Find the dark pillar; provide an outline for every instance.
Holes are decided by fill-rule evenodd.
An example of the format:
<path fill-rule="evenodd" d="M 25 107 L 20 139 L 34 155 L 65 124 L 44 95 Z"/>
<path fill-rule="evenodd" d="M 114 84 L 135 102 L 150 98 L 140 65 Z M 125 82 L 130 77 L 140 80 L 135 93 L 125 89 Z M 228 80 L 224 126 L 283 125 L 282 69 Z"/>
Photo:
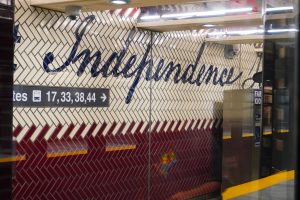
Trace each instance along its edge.
<path fill-rule="evenodd" d="M 12 112 L 13 104 L 12 100 L 13 86 L 13 65 L 14 49 L 13 28 L 14 4 L 12 0 L 8 0 L 6 1 L 0 1 L 0 196 L 1 200 L 11 199 L 12 195 L 12 163 L 8 160 L 13 156 L 12 133 Z"/>

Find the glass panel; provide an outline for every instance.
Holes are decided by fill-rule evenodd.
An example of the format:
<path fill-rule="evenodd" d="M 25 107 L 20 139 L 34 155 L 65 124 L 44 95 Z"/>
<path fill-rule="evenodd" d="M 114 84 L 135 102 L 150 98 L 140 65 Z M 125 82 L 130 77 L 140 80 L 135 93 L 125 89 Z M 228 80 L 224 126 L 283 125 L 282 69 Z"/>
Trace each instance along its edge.
<path fill-rule="evenodd" d="M 0 196 L 9 195 L 16 199 L 105 199 L 109 200 L 122 199 L 162 199 L 175 200 L 224 198 L 233 199 L 294 199 L 297 131 L 295 131 L 296 89 L 295 57 L 297 50 L 295 40 L 298 29 L 296 7 L 291 0 L 230 0 L 200 1 L 195 3 L 138 8 L 119 7 L 108 11 L 89 11 L 97 1 L 83 1 L 82 11 L 78 17 L 69 17 L 59 12 L 30 6 L 30 0 L 16 0 L 14 29 L 6 30 L 15 40 L 14 64 L 2 61 L 9 55 L 1 54 L 1 67 L 5 66 L 11 74 L 14 68 L 14 90 L 6 94 L 1 91 L 1 98 L 5 103 L 0 109 L 0 123 L 1 128 L 0 147 L 1 185 L 5 179 L 10 188 L 0 187 Z M 8 8 L 12 1 L 0 0 L 0 14 L 4 13 L 2 7 Z M 0 84 L 13 76 L 1 70 Z M 2 35 L 4 24 L 0 31 L 1 43 L 8 44 L 10 38 Z M 8 98 L 14 102 L 13 111 L 6 112 L 12 101 L 4 101 Z M 13 114 L 13 122 L 7 118 L 1 119 L 6 114 Z M 1 16 L 0 21 L 7 20 L 7 16 Z"/>
<path fill-rule="evenodd" d="M 149 7 L 143 8 L 140 18 L 139 17 L 140 22 L 161 21 L 174 20 L 191 19 L 195 19 L 211 17 L 217 17 L 232 16 L 250 14 L 261 13 L 261 0 L 249 1 L 231 1 L 218 0 L 214 1 L 205 1 L 201 2 L 201 1 L 193 3 L 186 4 L 182 4 L 178 6 L 174 5 L 169 5 L 153 7 Z M 206 27 L 212 27 L 207 25 Z M 222 26 L 222 24 L 219 25 Z"/>
<path fill-rule="evenodd" d="M 43 14 L 39 13 L 39 9 L 33 9 L 27 1 L 20 0 L 16 9 L 16 15 L 25 17 L 16 18 L 15 27 L 16 36 L 14 84 L 14 130 L 16 151 L 26 159 L 16 162 L 13 179 L 13 199 L 125 199 L 147 199 L 148 193 L 149 149 L 150 105 L 150 83 L 147 79 L 147 71 L 151 64 L 151 32 L 135 29 L 133 20 L 124 19 L 118 15 L 113 15 L 108 12 L 88 12 L 80 15 L 78 19 L 73 21 L 63 14 L 44 9 Z"/>
<path fill-rule="evenodd" d="M 209 58 L 209 51 L 217 51 L 215 57 L 225 62 L 230 63 L 224 57 L 221 46 L 217 45 L 206 45 L 203 35 L 198 34 L 188 31 L 181 32 L 159 33 L 154 34 L 154 40 L 153 53 L 154 63 L 152 85 L 152 108 L 151 115 L 153 126 L 151 141 L 151 199 L 172 199 L 211 198 L 216 197 L 220 195 L 221 177 L 221 109 L 222 87 L 218 84 L 214 84 L 214 78 L 208 75 L 210 71 L 215 71 L 214 76 L 219 76 L 224 68 L 230 69 L 231 65 L 225 67 L 219 67 L 219 63 Z M 207 71 L 201 76 L 201 69 Z M 237 64 L 239 59 L 235 58 Z M 238 74 L 237 70 L 234 75 Z"/>
<path fill-rule="evenodd" d="M 290 100 L 294 93 L 294 80 L 293 75 L 295 67 L 295 38 L 297 30 L 297 25 L 295 21 L 296 11 L 292 1 L 267 1 L 265 9 L 266 13 L 265 18 L 265 29 L 266 33 L 264 47 L 265 52 L 263 85 L 264 89 L 263 120 L 263 137 L 262 141 L 263 145 L 261 163 L 261 176 L 265 177 L 285 171 L 295 172 L 295 158 L 296 147 L 294 142 L 296 136 L 292 129 L 292 122 L 291 117 L 294 111 L 294 102 Z M 289 199 L 294 199 L 295 189 L 294 180 L 287 180 L 267 190 L 258 193 L 260 198 L 272 198 Z"/>
<path fill-rule="evenodd" d="M 0 4 L 9 5 L 9 6 L 12 5 L 12 1 L 10 0 L 0 0 Z"/>

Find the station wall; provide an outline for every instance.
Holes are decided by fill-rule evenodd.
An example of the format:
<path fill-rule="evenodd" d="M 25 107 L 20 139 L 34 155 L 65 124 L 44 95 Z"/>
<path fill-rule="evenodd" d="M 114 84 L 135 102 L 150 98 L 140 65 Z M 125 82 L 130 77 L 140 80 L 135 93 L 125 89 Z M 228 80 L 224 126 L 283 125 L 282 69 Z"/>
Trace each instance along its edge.
<path fill-rule="evenodd" d="M 222 103 L 224 90 L 246 88 L 252 85 L 251 81 L 244 82 L 257 71 L 257 55 L 252 44 L 242 45 L 239 53 L 234 59 L 225 59 L 224 54 L 224 45 L 204 42 L 206 36 L 196 31 L 187 31 L 164 33 L 153 33 L 135 28 L 136 23 L 134 19 L 112 14 L 108 11 L 83 13 L 77 21 L 71 21 L 62 13 L 31 7 L 28 0 L 16 0 L 15 19 L 15 61 L 14 83 L 17 90 L 14 95 L 15 106 L 13 113 L 14 138 L 17 155 L 24 158 L 16 163 L 13 183 L 15 199 L 148 199 L 181 199 L 219 192 L 221 177 Z M 76 99 L 75 93 L 70 96 L 70 104 L 62 104 L 63 96 L 62 92 L 70 92 L 69 87 L 79 91 L 83 89 L 95 89 L 96 98 L 110 102 L 105 107 L 85 106 L 71 105 L 71 101 Z M 34 89 L 49 92 L 61 87 L 59 96 L 41 99 L 43 105 L 19 101 L 30 101 L 29 97 L 21 99 L 29 87 Z M 100 89 L 109 90 L 109 96 L 103 97 Z M 82 99 L 89 102 L 88 93 L 84 93 Z M 57 104 L 49 103 L 53 99 Z"/>

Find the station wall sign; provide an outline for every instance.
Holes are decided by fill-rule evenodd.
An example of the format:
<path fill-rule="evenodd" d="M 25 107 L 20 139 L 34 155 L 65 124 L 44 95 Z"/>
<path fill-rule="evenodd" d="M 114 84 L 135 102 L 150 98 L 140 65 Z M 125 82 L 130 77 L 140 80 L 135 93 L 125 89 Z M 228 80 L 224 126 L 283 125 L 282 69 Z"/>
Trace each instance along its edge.
<path fill-rule="evenodd" d="M 109 107 L 109 89 L 105 89 L 101 88 L 100 89 L 90 88 L 82 88 L 60 87 L 31 86 L 15 85 L 13 93 L 13 101 L 15 107 Z"/>

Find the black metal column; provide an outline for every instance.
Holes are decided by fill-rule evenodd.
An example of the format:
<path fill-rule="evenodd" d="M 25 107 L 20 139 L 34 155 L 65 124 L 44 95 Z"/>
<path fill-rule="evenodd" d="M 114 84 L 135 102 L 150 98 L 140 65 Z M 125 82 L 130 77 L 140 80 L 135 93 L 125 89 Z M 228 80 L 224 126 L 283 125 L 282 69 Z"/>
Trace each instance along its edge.
<path fill-rule="evenodd" d="M 11 160 L 13 154 L 12 135 L 12 110 L 13 104 L 12 100 L 13 86 L 13 66 L 14 48 L 13 29 L 14 19 L 13 21 L 14 11 L 14 3 L 10 0 L 5 1 L 0 1 L 0 200 L 12 199 L 12 172 L 13 166 Z"/>

